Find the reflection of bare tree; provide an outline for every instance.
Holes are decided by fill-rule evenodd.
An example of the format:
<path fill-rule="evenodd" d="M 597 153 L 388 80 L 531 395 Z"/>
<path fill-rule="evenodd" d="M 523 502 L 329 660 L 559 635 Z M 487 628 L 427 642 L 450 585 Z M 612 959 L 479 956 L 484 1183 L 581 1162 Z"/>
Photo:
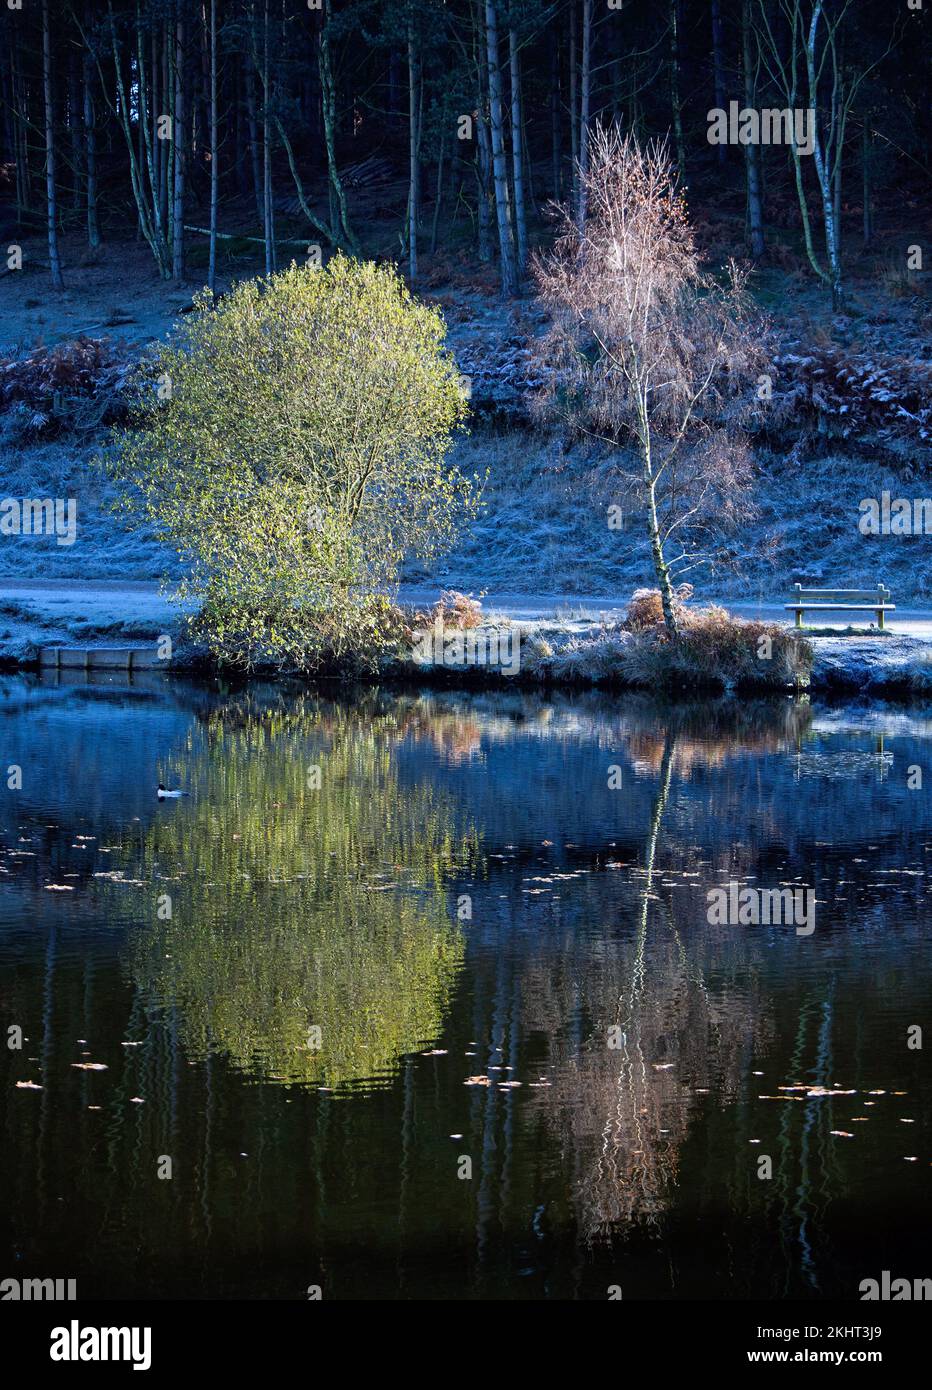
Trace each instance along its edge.
<path fill-rule="evenodd" d="M 751 1034 L 761 1042 L 767 1031 L 765 1008 L 748 978 L 741 993 L 709 988 L 705 958 L 735 949 L 733 941 L 715 940 L 713 931 L 688 935 L 687 909 L 657 893 L 658 849 L 680 747 L 676 727 L 668 725 L 664 736 L 643 864 L 633 877 L 635 929 L 629 940 L 609 957 L 603 955 L 582 981 L 582 992 L 594 1023 L 587 1046 L 563 1060 L 548 1112 L 569 1125 L 576 1175 L 577 1220 L 585 1239 L 599 1240 L 636 1220 L 653 1226 L 666 1206 L 677 1175 L 678 1152 L 686 1136 L 695 1094 L 714 1083 L 725 1095 L 737 1093 L 746 1065 Z"/>

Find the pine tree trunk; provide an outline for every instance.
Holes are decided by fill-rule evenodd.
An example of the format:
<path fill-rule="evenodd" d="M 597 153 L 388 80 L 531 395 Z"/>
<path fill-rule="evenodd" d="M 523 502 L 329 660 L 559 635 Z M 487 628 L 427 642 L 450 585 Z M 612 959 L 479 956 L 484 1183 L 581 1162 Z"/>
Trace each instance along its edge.
<path fill-rule="evenodd" d="M 210 0 L 210 152 L 211 172 L 210 195 L 210 226 L 208 286 L 213 293 L 215 287 L 219 181 L 218 146 L 217 71 L 217 35 L 216 0 Z"/>
<path fill-rule="evenodd" d="M 760 146 L 748 143 L 744 146 L 745 156 L 748 224 L 751 254 L 754 259 L 758 259 L 766 253 L 763 225 L 763 205 L 761 181 L 761 163 Z M 744 104 L 747 109 L 753 109 L 756 101 L 755 80 L 751 56 L 751 41 L 750 0 L 742 0 L 741 28 L 744 95 Z"/>
<path fill-rule="evenodd" d="M 271 102 L 269 48 L 269 0 L 264 1 L 262 76 L 263 98 L 263 197 L 265 240 L 265 264 L 267 277 L 273 275 L 276 269 L 276 257 L 271 159 L 272 155 L 270 109 Z"/>
<path fill-rule="evenodd" d="M 499 238 L 501 284 L 503 296 L 510 297 L 517 292 L 518 280 L 512 225 L 503 124 L 501 69 L 499 63 L 498 20 L 495 0 L 485 0 L 486 38 L 488 69 L 492 155 L 496 213 Z"/>
<path fill-rule="evenodd" d="M 685 177 L 686 167 L 681 107 L 678 20 L 678 0 L 670 0 L 669 10 L 670 18 L 670 95 L 678 170 L 681 179 Z"/>
<path fill-rule="evenodd" d="M 250 162 L 252 170 L 253 188 L 257 214 L 260 224 L 264 230 L 265 212 L 263 199 L 261 165 L 260 161 L 256 96 L 256 75 L 254 65 L 250 63 L 246 76 L 246 95 L 248 119 Z"/>
<path fill-rule="evenodd" d="M 862 139 L 863 218 L 863 245 L 865 249 L 869 247 L 873 238 L 873 220 L 871 174 L 871 131 L 870 114 L 865 112 Z"/>
<path fill-rule="evenodd" d="M 59 252 L 55 174 L 54 113 L 52 87 L 51 45 L 48 0 L 42 0 L 43 68 L 43 80 L 45 123 L 45 141 L 48 243 L 51 278 L 53 287 L 58 290 L 65 289 Z"/>
<path fill-rule="evenodd" d="M 724 67 L 723 40 L 721 9 L 721 0 L 711 0 L 712 55 L 713 59 L 714 91 L 714 104 L 717 109 L 724 110 L 726 105 Z M 726 161 L 726 146 L 720 143 L 716 148 L 718 164 L 723 166 Z"/>
<path fill-rule="evenodd" d="M 492 160 L 488 124 L 481 112 L 477 115 L 476 126 L 477 145 L 475 167 L 478 190 L 477 195 L 477 231 L 479 260 L 486 265 L 493 259 L 489 194 Z"/>
<path fill-rule="evenodd" d="M 330 57 L 329 38 L 326 19 L 319 35 L 318 59 L 321 87 L 321 101 L 331 199 L 331 225 L 340 227 L 346 244 L 354 253 L 358 253 L 358 244 L 350 223 L 345 193 L 339 173 L 336 155 L 336 96 Z"/>
<path fill-rule="evenodd" d="M 18 222 L 22 220 L 22 215 L 31 210 L 32 196 L 28 151 L 27 99 L 19 53 L 18 28 L 14 27 L 12 44 L 10 49 L 11 75 L 14 97 L 16 133 L 16 177 Z"/>
<path fill-rule="evenodd" d="M 418 271 L 418 230 L 420 215 L 419 122 L 419 83 L 418 58 L 413 20 L 409 20 L 407 37 L 409 129 L 409 190 L 407 211 L 408 263 L 409 279 L 412 285 L 416 282 Z"/>
<path fill-rule="evenodd" d="M 509 60 L 510 68 L 513 177 L 517 247 L 517 267 L 519 278 L 523 276 L 527 261 L 527 243 L 521 103 L 520 62 L 515 28 L 509 28 Z"/>
<path fill-rule="evenodd" d="M 580 119 L 579 124 L 579 183 L 577 213 L 579 226 L 584 227 L 586 216 L 586 177 L 588 173 L 589 157 L 589 130 L 591 106 L 591 62 L 592 0 L 583 0 Z"/>
<path fill-rule="evenodd" d="M 68 121 L 72 176 L 72 209 L 78 212 L 86 198 L 85 184 L 86 180 L 85 155 L 86 150 L 83 132 L 83 112 L 80 91 L 80 60 L 76 51 L 72 51 L 69 58 L 68 103 Z"/>
<path fill-rule="evenodd" d="M 160 190 L 160 220 L 163 235 L 167 238 L 170 234 L 171 213 L 170 192 L 170 185 L 172 141 L 163 139 L 159 142 L 160 160 L 159 176 Z M 170 33 L 167 23 L 163 26 L 162 41 L 161 66 L 162 70 L 160 115 L 171 115 L 174 103 L 169 54 Z"/>
<path fill-rule="evenodd" d="M 101 244 L 97 202 L 97 171 L 95 114 L 93 96 L 93 61 L 89 51 L 85 51 L 83 63 L 83 112 L 85 147 L 85 179 L 88 246 L 96 250 Z M 85 27 L 89 29 L 92 12 L 90 2 L 85 7 Z"/>
<path fill-rule="evenodd" d="M 578 21 L 576 0 L 569 0 L 569 96 L 571 172 L 571 201 L 574 208 L 578 203 L 579 120 L 578 77 Z"/>
<path fill-rule="evenodd" d="M 559 201 L 562 195 L 562 159 L 561 136 L 559 32 L 556 21 L 551 27 L 550 34 L 550 101 L 551 135 L 552 191 L 553 201 Z"/>
<path fill-rule="evenodd" d="M 185 79 L 186 72 L 185 55 L 185 26 L 183 12 L 179 11 L 176 24 L 175 73 L 175 103 L 172 136 L 174 171 L 172 233 L 172 278 L 177 285 L 183 282 L 185 269 L 184 258 L 185 158 L 185 134 L 186 102 Z"/>
<path fill-rule="evenodd" d="M 446 134 L 445 127 L 441 127 L 437 168 L 436 193 L 431 229 L 430 252 L 432 257 L 436 254 L 439 224 L 443 194 L 443 181 L 445 161 L 446 141 Z"/>

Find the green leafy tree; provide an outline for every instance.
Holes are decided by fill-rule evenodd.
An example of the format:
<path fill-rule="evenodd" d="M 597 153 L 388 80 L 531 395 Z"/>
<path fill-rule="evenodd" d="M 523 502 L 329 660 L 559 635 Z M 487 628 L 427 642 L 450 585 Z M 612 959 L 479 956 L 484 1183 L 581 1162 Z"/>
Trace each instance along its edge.
<path fill-rule="evenodd" d="M 441 313 L 415 301 L 393 269 L 337 256 L 324 270 L 293 266 L 267 282 L 245 281 L 219 301 L 206 292 L 197 298 L 194 314 L 148 359 L 132 426 L 117 433 L 110 467 L 121 484 L 121 506 L 178 552 L 186 571 L 178 598 L 196 602 L 192 631 L 223 663 L 249 668 L 260 662 L 311 670 L 326 662 L 374 664 L 395 639 L 391 591 L 405 553 L 428 558 L 449 544 L 477 503 L 478 487 L 449 461 L 449 448 L 466 412 L 466 394 L 452 357 L 445 347 Z"/>

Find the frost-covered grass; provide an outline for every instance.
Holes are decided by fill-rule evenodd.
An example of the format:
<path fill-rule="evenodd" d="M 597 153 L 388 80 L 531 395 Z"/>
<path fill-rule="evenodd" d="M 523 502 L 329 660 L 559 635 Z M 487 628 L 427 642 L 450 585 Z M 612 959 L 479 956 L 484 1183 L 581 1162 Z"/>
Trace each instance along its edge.
<path fill-rule="evenodd" d="M 411 569 L 407 577 L 467 591 L 509 591 L 521 594 L 626 594 L 653 581 L 640 515 L 619 489 L 610 464 L 585 446 L 564 447 L 558 439 L 523 430 L 479 427 L 457 445 L 458 462 L 468 472 L 489 473 L 481 513 L 471 530 L 463 533 L 454 551 L 427 572 Z M 865 537 L 858 532 L 859 502 L 888 490 L 895 497 L 932 496 L 932 477 L 906 483 L 871 461 L 838 454 L 818 459 L 799 449 L 798 457 L 780 458 L 759 450 L 754 496 L 759 514 L 732 538 L 738 571 L 692 572 L 698 600 L 706 596 L 782 601 L 792 583 L 871 587 L 884 580 L 898 605 L 932 598 L 932 537 Z M 91 462 L 93 448 L 58 443 L 5 450 L 0 496 L 76 498 L 78 528 L 75 546 L 59 546 L 49 537 L 0 537 L 0 578 L 155 579 L 178 572 L 174 556 L 143 535 L 129 533 L 109 509 L 114 494 L 108 480 Z M 608 530 L 608 507 L 616 503 L 626 509 L 626 530 Z"/>
<path fill-rule="evenodd" d="M 522 431 L 479 428 L 458 445 L 458 459 L 465 470 L 489 475 L 480 519 L 435 569 L 432 577 L 457 588 L 510 590 L 519 593 L 625 593 L 654 582 L 640 514 L 619 489 L 610 464 L 585 446 L 564 447 L 557 439 Z M 758 514 L 730 538 L 737 569 L 689 573 L 698 595 L 780 601 L 794 582 L 815 586 L 873 587 L 882 579 L 893 591 L 894 603 L 932 598 L 932 537 L 864 537 L 858 529 L 860 500 L 889 490 L 894 497 L 932 496 L 932 477 L 905 482 L 869 460 L 836 454 L 820 458 L 802 448 L 789 458 L 758 450 L 753 497 Z M 608 507 L 616 503 L 626 509 L 626 529 L 608 530 Z"/>
<path fill-rule="evenodd" d="M 0 576 L 17 578 L 154 579 L 174 571 L 171 555 L 143 534 L 130 534 L 110 510 L 115 494 L 104 472 L 91 462 L 95 448 L 61 441 L 42 445 L 5 447 L 0 496 L 12 498 L 34 498 L 75 499 L 77 514 L 77 537 L 73 545 L 59 545 L 54 536 L 0 536 Z"/>

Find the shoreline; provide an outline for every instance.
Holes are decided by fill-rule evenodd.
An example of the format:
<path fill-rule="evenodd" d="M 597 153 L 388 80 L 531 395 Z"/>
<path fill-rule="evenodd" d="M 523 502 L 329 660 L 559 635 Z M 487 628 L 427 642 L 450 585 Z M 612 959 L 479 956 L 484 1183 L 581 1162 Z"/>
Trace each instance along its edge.
<path fill-rule="evenodd" d="M 401 690 L 428 688 L 463 691 L 506 690 L 541 693 L 595 690 L 610 693 L 640 693 L 678 700 L 730 697 L 738 700 L 812 695 L 850 699 L 874 698 L 907 702 L 932 699 L 932 644 L 900 633 L 884 637 L 820 636 L 805 638 L 815 654 L 809 677 L 795 682 L 702 680 L 650 684 L 595 670 L 556 670 L 545 664 L 511 671 L 485 662 L 424 662 L 413 659 L 389 661 L 375 671 L 352 669 L 311 673 L 257 666 L 250 673 L 218 665 L 204 650 L 181 646 L 169 660 L 153 660 L 153 645 L 116 641 L 85 645 L 50 642 L 45 650 L 57 646 L 76 657 L 60 666 L 41 661 L 39 652 L 11 653 L 0 640 L 0 673 L 37 673 L 62 682 L 122 676 L 131 684 L 135 675 L 163 675 L 194 679 L 220 679 L 236 684 L 297 682 L 309 688 L 343 689 L 354 686 L 377 686 Z M 568 646 L 577 635 L 569 629 L 550 627 L 547 635 L 564 634 Z M 148 658 L 130 670 L 129 653 L 145 652 Z M 531 635 L 520 631 L 520 637 L 540 641 L 539 628 Z M 81 650 L 98 657 L 79 664 Z M 494 630 L 519 636 L 517 627 Z M 594 628 L 587 635 L 595 642 L 600 631 Z"/>

